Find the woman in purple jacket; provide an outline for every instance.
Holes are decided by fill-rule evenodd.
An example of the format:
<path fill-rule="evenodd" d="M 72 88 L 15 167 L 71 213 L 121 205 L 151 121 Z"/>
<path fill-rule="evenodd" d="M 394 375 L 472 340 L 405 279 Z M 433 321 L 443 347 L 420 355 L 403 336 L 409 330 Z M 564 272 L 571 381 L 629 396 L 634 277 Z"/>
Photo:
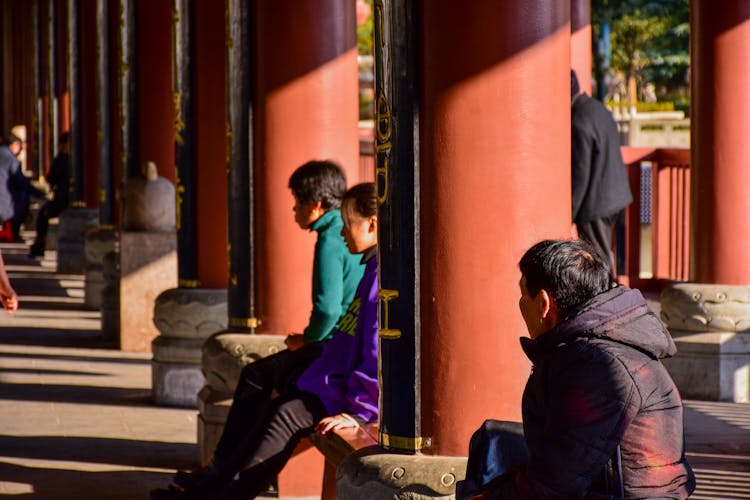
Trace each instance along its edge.
<path fill-rule="evenodd" d="M 268 402 L 266 406 L 258 411 L 259 418 L 249 424 L 249 431 L 232 458 L 209 474 L 205 474 L 193 488 L 185 489 L 153 490 L 151 499 L 241 499 L 254 498 L 268 487 L 271 480 L 282 470 L 300 440 L 316 430 L 324 434 L 332 430 L 358 426 L 378 419 L 377 348 L 377 309 L 377 205 L 375 184 L 365 183 L 354 186 L 344 194 L 341 206 L 341 215 L 344 223 L 342 234 L 350 253 L 362 255 L 365 271 L 353 300 L 323 352 L 302 374 L 297 381 L 297 388 Z"/>

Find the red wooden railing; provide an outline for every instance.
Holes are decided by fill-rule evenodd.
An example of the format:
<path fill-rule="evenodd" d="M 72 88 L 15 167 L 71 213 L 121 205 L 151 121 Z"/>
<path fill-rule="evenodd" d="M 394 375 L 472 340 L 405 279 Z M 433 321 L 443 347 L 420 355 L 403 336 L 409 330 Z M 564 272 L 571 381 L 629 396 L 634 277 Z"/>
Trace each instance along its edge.
<path fill-rule="evenodd" d="M 627 166 L 630 185 L 634 200 L 625 213 L 624 243 L 618 246 L 624 253 L 624 264 L 618 279 L 622 283 L 641 290 L 659 292 L 670 283 L 688 280 L 689 270 L 689 235 L 690 149 L 677 149 L 622 147 L 623 158 Z M 374 173 L 374 145 L 372 139 L 360 138 L 360 172 L 361 180 L 371 180 Z M 643 233 L 651 235 L 650 241 L 641 239 Z"/>
<path fill-rule="evenodd" d="M 620 281 L 634 288 L 651 291 L 660 291 L 670 283 L 687 280 L 689 275 L 690 163 L 690 149 L 663 149 L 623 147 L 622 152 L 628 171 L 634 202 L 626 209 L 625 226 L 625 259 L 624 274 L 619 277 Z M 648 230 L 650 221 L 651 245 L 645 244 L 642 240 L 643 229 Z M 644 261 L 650 261 L 651 273 L 646 273 L 642 267 Z"/>

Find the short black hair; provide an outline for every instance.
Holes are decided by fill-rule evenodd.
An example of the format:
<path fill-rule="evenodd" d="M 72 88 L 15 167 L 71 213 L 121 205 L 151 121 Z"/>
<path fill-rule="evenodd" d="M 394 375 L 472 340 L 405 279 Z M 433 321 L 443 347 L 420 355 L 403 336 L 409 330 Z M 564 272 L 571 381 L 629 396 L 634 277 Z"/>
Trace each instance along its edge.
<path fill-rule="evenodd" d="M 531 297 L 536 297 L 542 288 L 552 295 L 563 319 L 579 306 L 613 286 L 613 281 L 609 268 L 588 243 L 580 240 L 544 240 L 534 245 L 524 254 L 519 263 L 520 270 L 526 281 L 526 288 Z"/>
<path fill-rule="evenodd" d="M 341 203 L 342 197 L 346 189 L 346 177 L 339 165 L 329 160 L 313 160 L 297 168 L 291 176 L 288 185 L 299 202 L 303 204 L 315 203 L 320 201 L 324 210 L 339 208 Z"/>
<path fill-rule="evenodd" d="M 357 184 L 349 189 L 343 196 L 342 202 L 352 199 L 355 211 L 362 217 L 367 218 L 377 214 L 377 194 L 375 184 L 371 182 Z"/>

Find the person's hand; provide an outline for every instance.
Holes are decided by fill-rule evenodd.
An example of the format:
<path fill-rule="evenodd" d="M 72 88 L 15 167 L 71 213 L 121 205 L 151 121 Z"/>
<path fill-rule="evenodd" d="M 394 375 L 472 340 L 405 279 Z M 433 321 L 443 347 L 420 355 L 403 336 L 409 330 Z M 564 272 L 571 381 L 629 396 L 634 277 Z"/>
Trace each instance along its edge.
<path fill-rule="evenodd" d="M 303 334 L 290 334 L 285 338 L 285 343 L 287 347 L 291 352 L 300 348 L 305 344 Z"/>
<path fill-rule="evenodd" d="M 17 295 L 14 290 L 10 290 L 8 293 L 4 293 L 0 294 L 0 299 L 6 312 L 11 314 L 18 310 L 18 299 Z"/>
<path fill-rule="evenodd" d="M 323 435 L 332 430 L 336 430 L 346 428 L 359 428 L 359 423 L 355 418 L 345 413 L 340 413 L 340 414 L 323 418 L 316 426 L 316 431 L 319 431 Z"/>

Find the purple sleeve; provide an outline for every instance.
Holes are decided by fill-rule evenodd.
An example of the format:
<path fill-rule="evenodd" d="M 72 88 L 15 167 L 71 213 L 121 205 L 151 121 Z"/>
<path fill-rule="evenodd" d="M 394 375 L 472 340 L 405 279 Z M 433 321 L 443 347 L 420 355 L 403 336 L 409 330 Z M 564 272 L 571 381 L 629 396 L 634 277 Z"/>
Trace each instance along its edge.
<path fill-rule="evenodd" d="M 378 354 L 378 289 L 376 272 L 367 277 L 369 282 L 367 287 L 363 287 L 363 292 L 367 295 L 362 297 L 363 300 L 358 323 L 356 336 L 360 342 L 360 361 L 353 369 L 347 381 L 347 412 L 360 417 L 367 422 L 375 421 L 378 417 L 378 378 L 377 374 Z"/>

